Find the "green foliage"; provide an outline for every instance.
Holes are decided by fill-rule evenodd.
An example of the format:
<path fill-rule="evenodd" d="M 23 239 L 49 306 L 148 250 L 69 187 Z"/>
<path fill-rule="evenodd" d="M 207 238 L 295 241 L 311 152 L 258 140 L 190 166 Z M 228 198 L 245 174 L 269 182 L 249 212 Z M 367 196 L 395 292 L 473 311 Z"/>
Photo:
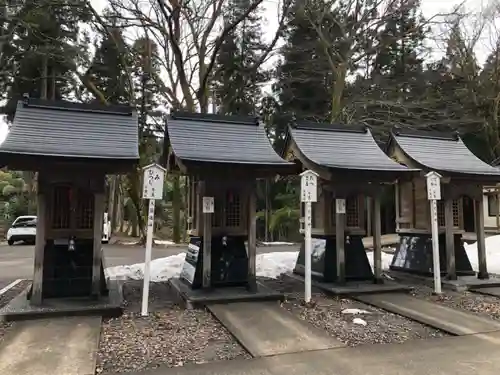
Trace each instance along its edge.
<path fill-rule="evenodd" d="M 2 193 L 3 197 L 9 198 L 11 196 L 19 192 L 17 188 L 11 185 L 7 185 L 3 188 Z"/>

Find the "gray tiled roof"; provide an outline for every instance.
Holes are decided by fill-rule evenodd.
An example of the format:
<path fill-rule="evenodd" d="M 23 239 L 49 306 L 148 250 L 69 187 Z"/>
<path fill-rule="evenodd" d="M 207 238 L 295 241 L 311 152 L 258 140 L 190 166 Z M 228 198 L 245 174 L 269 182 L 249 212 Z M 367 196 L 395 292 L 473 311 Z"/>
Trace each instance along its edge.
<path fill-rule="evenodd" d="M 447 172 L 480 175 L 500 175 L 500 169 L 491 166 L 480 159 L 471 152 L 463 142 L 458 135 L 450 135 L 430 133 L 409 133 L 397 132 L 391 136 L 403 151 L 409 157 L 419 164 L 432 170 Z"/>
<path fill-rule="evenodd" d="M 213 115 L 189 114 L 179 113 L 171 116 L 167 123 L 169 138 L 175 155 L 182 160 L 218 163 L 229 163 L 253 165 L 293 165 L 282 159 L 274 150 L 266 134 L 265 129 L 256 118 Z"/>
<path fill-rule="evenodd" d="M 377 144 L 368 128 L 352 127 L 324 124 L 300 123 L 295 126 L 290 128 L 291 135 L 295 143 L 305 157 L 316 164 L 327 167 L 344 169 L 395 172 L 402 172 L 409 171 L 408 167 L 403 166 L 389 158 Z"/>
<path fill-rule="evenodd" d="M 136 112 L 127 107 L 104 107 L 59 101 L 49 101 L 33 99 L 18 102 L 13 124 L 5 140 L 0 146 L 0 154 L 82 158 L 105 159 L 135 160 L 139 158 L 138 149 L 138 125 Z"/>

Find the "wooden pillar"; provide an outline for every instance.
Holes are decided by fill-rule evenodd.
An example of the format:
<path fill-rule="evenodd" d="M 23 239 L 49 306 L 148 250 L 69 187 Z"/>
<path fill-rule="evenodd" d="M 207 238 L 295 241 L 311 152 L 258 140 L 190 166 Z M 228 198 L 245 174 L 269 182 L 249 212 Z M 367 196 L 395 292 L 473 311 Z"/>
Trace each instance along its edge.
<path fill-rule="evenodd" d="M 380 194 L 376 194 L 374 198 L 372 199 L 373 203 L 373 245 L 374 267 L 374 283 L 383 283 L 382 276 L 382 255 L 381 232 L 381 199 Z"/>
<path fill-rule="evenodd" d="M 477 239 L 478 255 L 478 261 L 479 265 L 478 276 L 479 279 L 487 279 L 489 278 L 487 269 L 486 254 L 485 240 L 484 225 L 484 212 L 483 208 L 482 193 L 474 199 L 475 209 L 475 222 Z"/>
<path fill-rule="evenodd" d="M 251 186 L 249 190 L 248 201 L 248 246 L 247 244 L 248 252 L 247 254 L 248 258 L 248 289 L 252 291 L 257 291 L 256 276 L 256 190 L 255 181 L 252 181 Z"/>
<path fill-rule="evenodd" d="M 446 197 L 444 204 L 445 226 L 446 255 L 446 259 L 447 279 L 452 280 L 457 280 L 456 270 L 455 253 L 454 238 L 453 227 L 454 229 L 453 214 L 453 201 L 450 197 Z"/>
<path fill-rule="evenodd" d="M 396 232 L 398 232 L 400 228 L 400 203 L 401 205 L 400 198 L 400 188 L 399 184 L 400 184 L 399 180 L 395 183 L 394 187 L 395 197 L 395 215 L 396 221 L 395 225 L 396 229 Z"/>
<path fill-rule="evenodd" d="M 495 204 L 496 212 L 495 210 L 496 222 L 496 230 L 498 231 L 500 228 L 500 194 L 498 184 L 495 188 Z"/>
<path fill-rule="evenodd" d="M 373 223 L 372 220 L 373 213 L 372 206 L 372 198 L 370 197 L 366 197 L 365 202 L 366 200 L 367 213 L 366 218 L 367 216 L 367 221 L 366 226 L 367 232 L 366 236 L 369 237 L 373 235 L 374 237 L 374 234 L 372 230 Z"/>
<path fill-rule="evenodd" d="M 211 254 L 212 232 L 212 213 L 203 213 L 203 205 L 202 203 L 200 213 L 198 214 L 203 216 L 203 257 L 202 288 L 211 288 Z M 200 190 L 201 194 L 201 200 L 203 203 L 203 197 L 206 196 L 207 188 L 207 183 L 205 180 Z"/>
<path fill-rule="evenodd" d="M 34 271 L 32 291 L 31 304 L 35 305 L 39 305 L 42 303 L 43 289 L 44 254 L 46 238 L 46 226 L 50 224 L 47 221 L 48 217 L 47 212 L 47 196 L 43 191 L 39 180 L 37 202 L 37 217 L 36 236 L 34 260 Z"/>
<path fill-rule="evenodd" d="M 100 292 L 102 255 L 102 242 L 103 220 L 105 200 L 104 193 L 100 192 L 94 194 L 94 209 L 93 232 L 93 256 L 92 279 L 92 295 L 97 298 L 100 296 Z"/>
<path fill-rule="evenodd" d="M 343 213 L 339 213 L 338 201 L 336 198 L 335 204 L 336 208 L 335 219 L 336 247 L 336 261 L 337 279 L 337 283 L 341 284 L 345 283 L 346 279 L 345 274 L 345 210 Z"/>

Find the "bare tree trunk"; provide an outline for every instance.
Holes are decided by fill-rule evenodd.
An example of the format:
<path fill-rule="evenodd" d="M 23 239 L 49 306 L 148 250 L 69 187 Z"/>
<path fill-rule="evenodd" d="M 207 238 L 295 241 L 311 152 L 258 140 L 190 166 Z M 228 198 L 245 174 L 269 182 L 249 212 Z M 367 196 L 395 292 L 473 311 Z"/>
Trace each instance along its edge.
<path fill-rule="evenodd" d="M 336 122 L 340 118 L 342 111 L 342 100 L 345 87 L 347 72 L 347 68 L 346 64 L 339 64 L 338 69 L 335 73 L 335 78 L 332 95 L 331 102 L 331 114 L 330 119 L 332 123 Z"/>

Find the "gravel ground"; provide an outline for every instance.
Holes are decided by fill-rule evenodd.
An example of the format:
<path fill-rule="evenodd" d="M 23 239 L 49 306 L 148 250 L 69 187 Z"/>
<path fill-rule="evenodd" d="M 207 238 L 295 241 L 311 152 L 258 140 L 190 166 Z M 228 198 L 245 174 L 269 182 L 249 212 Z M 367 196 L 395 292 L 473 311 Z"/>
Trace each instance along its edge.
<path fill-rule="evenodd" d="M 316 303 L 315 307 L 307 308 L 302 305 L 303 295 L 303 284 L 285 277 L 277 280 L 268 280 L 264 281 L 270 286 L 287 294 L 287 299 L 282 306 L 300 318 L 327 332 L 337 339 L 350 346 L 379 343 L 400 343 L 414 339 L 424 339 L 448 336 L 443 332 L 405 318 L 350 299 L 337 297 L 330 297 L 313 288 L 313 299 Z M 346 309 L 358 309 L 366 312 L 356 314 L 341 312 Z M 352 322 L 356 317 L 366 322 L 366 326 Z"/>
<path fill-rule="evenodd" d="M 433 295 L 433 288 L 426 286 L 416 286 L 412 292 L 413 296 L 435 302 L 457 309 L 474 313 L 481 316 L 497 320 L 500 320 L 500 299 L 492 296 L 488 296 L 470 292 L 458 292 L 446 290 L 443 289 L 443 295 L 439 296 Z"/>
<path fill-rule="evenodd" d="M 96 373 L 137 371 L 144 369 L 155 368 L 163 365 L 172 367 L 179 366 L 189 363 L 200 363 L 238 358 L 250 358 L 249 354 L 239 345 L 226 329 L 205 310 L 185 310 L 174 304 L 172 296 L 165 283 L 151 283 L 150 294 L 150 315 L 144 318 L 140 316 L 140 306 L 142 283 L 133 281 L 124 284 L 124 292 L 126 303 L 125 313 L 122 317 L 103 321 Z"/>

